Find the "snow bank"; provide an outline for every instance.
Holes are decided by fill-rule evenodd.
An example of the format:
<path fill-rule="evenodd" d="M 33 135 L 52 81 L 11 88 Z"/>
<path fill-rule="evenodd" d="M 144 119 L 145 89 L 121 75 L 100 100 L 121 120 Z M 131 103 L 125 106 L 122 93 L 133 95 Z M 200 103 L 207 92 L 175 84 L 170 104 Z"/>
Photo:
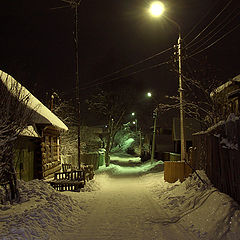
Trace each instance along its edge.
<path fill-rule="evenodd" d="M 0 205 L 0 239 L 29 239 L 27 240 L 36 239 L 60 239 L 61 233 L 66 229 L 70 232 L 72 227 L 76 222 L 80 223 L 79 214 L 85 214 L 78 202 L 74 200 L 70 197 L 62 194 L 54 190 L 50 185 L 43 181 L 39 180 L 34 180 L 29 182 L 19 181 L 19 184 L 21 196 L 21 200 L 20 204 L 9 205 L 11 204 L 4 205 Z"/>
<path fill-rule="evenodd" d="M 154 227 L 158 224 L 168 226 L 172 224 L 179 224 L 190 234 L 194 234 L 198 240 L 240 240 L 240 209 L 238 204 L 229 196 L 220 192 L 214 188 L 203 171 L 197 171 L 203 182 L 194 174 L 183 182 L 168 183 L 164 181 L 164 174 L 162 170 L 163 163 L 160 161 L 152 164 L 148 162 L 133 167 L 111 164 L 109 168 L 103 167 L 97 171 L 96 178 L 88 182 L 82 192 L 66 192 L 60 193 L 56 191 L 44 181 L 39 180 L 35 180 L 28 182 L 20 181 L 19 184 L 22 198 L 21 203 L 12 205 L 8 204 L 4 205 L 0 205 L 0 239 L 5 240 L 14 239 L 39 239 L 43 240 L 48 239 L 54 240 L 61 239 L 63 234 L 79 231 L 81 227 L 89 216 L 92 214 L 93 208 L 96 204 L 97 196 L 103 196 L 104 189 L 105 185 L 112 186 L 113 176 L 126 176 L 126 173 L 133 177 L 140 177 L 139 182 L 144 189 L 148 189 L 149 199 L 155 198 L 158 203 L 162 214 L 152 217 L 146 219 L 146 223 Z M 122 181 L 118 179 L 118 188 L 123 190 L 124 188 L 119 185 Z M 119 204 L 113 206 L 118 211 Z M 128 163 L 133 165 L 134 161 L 128 161 Z M 122 163 L 126 164 L 126 160 Z"/>
<path fill-rule="evenodd" d="M 100 190 L 100 188 L 101 188 L 99 183 L 94 179 L 90 181 L 86 183 L 86 184 L 83 189 L 82 187 L 80 190 L 80 192 L 91 192 Z"/>
<path fill-rule="evenodd" d="M 203 171 L 198 171 L 199 176 L 203 179 L 204 183 L 198 178 L 196 174 L 186 179 L 183 183 L 177 182 L 172 184 L 164 182 L 163 175 L 162 178 L 157 181 L 153 181 L 150 176 L 147 184 L 148 188 L 156 195 L 160 203 L 164 208 L 169 216 L 168 220 L 164 219 L 152 220 L 153 221 L 168 225 L 168 224 L 179 223 L 188 231 L 195 233 L 199 239 L 214 240 L 222 239 L 227 240 L 240 240 L 240 214 L 239 205 L 231 198 L 227 195 L 218 191 L 217 189 L 212 186 L 209 180 Z"/>
<path fill-rule="evenodd" d="M 164 165 L 165 164 L 161 161 L 154 161 L 151 165 L 151 162 L 149 161 L 143 163 L 139 161 L 134 161 L 130 159 L 129 158 L 127 162 L 123 162 L 122 166 L 118 165 L 118 161 L 115 162 L 116 164 L 111 163 L 107 169 L 105 166 L 99 167 L 99 168 L 96 172 L 97 174 L 102 173 L 107 173 L 108 175 L 117 177 L 118 176 L 131 176 L 142 175 L 151 172 L 158 172 L 163 171 Z"/>

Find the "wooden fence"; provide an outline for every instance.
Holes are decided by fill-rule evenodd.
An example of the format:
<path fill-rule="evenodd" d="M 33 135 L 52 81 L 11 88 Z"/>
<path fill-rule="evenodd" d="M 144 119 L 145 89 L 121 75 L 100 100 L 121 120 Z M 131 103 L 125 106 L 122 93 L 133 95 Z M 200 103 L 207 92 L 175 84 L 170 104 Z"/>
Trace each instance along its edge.
<path fill-rule="evenodd" d="M 240 204 L 240 149 L 240 121 L 238 120 L 236 121 L 229 121 L 224 124 L 219 126 L 213 130 L 205 133 L 197 134 L 193 136 L 193 142 L 192 163 L 193 167 L 200 170 L 204 169 L 208 177 L 216 188 L 225 193 L 229 195 Z"/>

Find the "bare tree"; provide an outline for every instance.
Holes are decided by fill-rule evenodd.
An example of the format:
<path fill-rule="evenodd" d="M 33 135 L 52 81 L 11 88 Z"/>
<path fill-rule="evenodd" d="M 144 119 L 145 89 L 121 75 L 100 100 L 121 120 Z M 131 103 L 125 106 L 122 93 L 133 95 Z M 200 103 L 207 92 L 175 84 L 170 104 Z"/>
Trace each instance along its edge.
<path fill-rule="evenodd" d="M 126 115 L 131 104 L 131 100 L 129 99 L 130 93 L 125 89 L 122 91 L 117 92 L 109 91 L 105 91 L 101 90 L 96 94 L 91 96 L 87 101 L 89 109 L 102 116 L 107 123 L 107 130 L 105 138 L 106 140 L 106 166 L 109 166 L 110 162 L 110 158 L 109 154 L 113 145 L 115 135 L 121 127 L 123 123 L 125 114 Z"/>
<path fill-rule="evenodd" d="M 15 141 L 19 135 L 26 127 L 32 123 L 33 110 L 30 110 L 27 106 L 29 100 L 29 96 L 25 92 L 23 87 L 8 75 L 6 81 L 8 88 L 1 80 L 0 83 L 0 142 L 0 184 L 5 187 L 5 190 L 9 192 L 8 200 L 12 201 L 15 200 L 19 200 L 19 194 L 17 186 L 16 175 L 14 167 L 14 161 L 13 157 L 14 153 L 13 147 Z"/>
<path fill-rule="evenodd" d="M 184 67 L 185 66 L 182 76 L 184 84 L 184 97 L 183 101 L 184 111 L 186 116 L 194 119 L 200 122 L 203 129 L 205 129 L 211 126 L 221 119 L 221 106 L 224 100 L 218 97 L 212 98 L 209 94 L 216 89 L 223 81 L 217 77 L 217 70 L 210 65 L 205 61 L 199 61 L 195 64 L 185 61 Z M 179 96 L 167 96 L 168 100 L 168 103 L 162 103 L 158 105 L 159 110 L 163 112 L 174 109 L 178 109 L 180 107 L 179 102 Z M 177 72 L 177 67 L 173 63 L 173 71 Z"/>

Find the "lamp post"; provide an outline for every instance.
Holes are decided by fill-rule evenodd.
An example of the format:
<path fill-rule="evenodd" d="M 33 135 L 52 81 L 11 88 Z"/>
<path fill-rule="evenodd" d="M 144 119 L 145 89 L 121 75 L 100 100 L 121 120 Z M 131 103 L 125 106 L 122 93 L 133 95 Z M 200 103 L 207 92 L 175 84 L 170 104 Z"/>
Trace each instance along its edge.
<path fill-rule="evenodd" d="M 153 162 L 155 150 L 155 144 L 156 130 L 157 116 L 158 112 L 158 108 L 156 108 L 153 112 L 153 120 L 154 118 L 153 125 L 153 135 L 152 142 L 151 157 L 151 165 Z M 154 102 L 158 104 L 157 100 L 154 98 L 151 92 L 147 92 L 147 97 L 152 98 L 153 98 Z"/>
<path fill-rule="evenodd" d="M 174 20 L 166 16 L 164 16 L 165 18 L 176 26 L 178 30 L 178 70 L 179 86 L 179 90 L 178 88 L 179 94 L 180 114 L 180 127 L 181 147 L 181 161 L 184 161 L 185 157 L 185 145 L 184 126 L 184 117 L 183 98 L 183 92 L 182 75 L 182 71 L 181 60 L 182 62 L 181 53 L 181 40 L 182 42 L 181 35 L 181 29 L 179 24 Z M 157 1 L 152 3 L 150 8 L 150 12 L 152 16 L 157 17 L 161 15 L 164 11 L 164 6 L 161 2 Z"/>

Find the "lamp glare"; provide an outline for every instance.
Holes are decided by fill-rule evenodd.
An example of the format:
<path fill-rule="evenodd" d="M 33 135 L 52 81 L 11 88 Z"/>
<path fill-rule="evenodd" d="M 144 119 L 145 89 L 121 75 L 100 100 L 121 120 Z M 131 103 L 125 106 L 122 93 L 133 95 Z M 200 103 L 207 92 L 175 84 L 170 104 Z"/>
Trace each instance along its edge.
<path fill-rule="evenodd" d="M 148 97 L 151 97 L 152 95 L 151 91 L 150 93 L 149 91 L 147 94 Z"/>
<path fill-rule="evenodd" d="M 152 16 L 157 17 L 161 15 L 164 11 L 164 7 L 163 3 L 162 3 L 158 1 L 154 2 L 153 2 L 150 7 L 150 12 Z"/>

